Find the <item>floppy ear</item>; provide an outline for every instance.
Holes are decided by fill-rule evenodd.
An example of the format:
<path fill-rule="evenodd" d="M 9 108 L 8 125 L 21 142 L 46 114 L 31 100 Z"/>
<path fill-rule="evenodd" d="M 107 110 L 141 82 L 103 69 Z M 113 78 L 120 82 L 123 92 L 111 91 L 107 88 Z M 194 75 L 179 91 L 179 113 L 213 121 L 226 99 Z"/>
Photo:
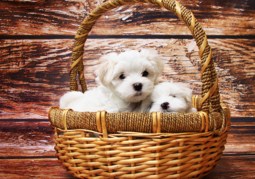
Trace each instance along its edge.
<path fill-rule="evenodd" d="M 95 73 L 97 77 L 96 76 L 96 81 L 100 84 L 104 85 L 105 86 L 109 86 L 111 81 L 112 81 L 112 76 L 114 65 L 116 64 L 116 60 L 118 56 L 118 54 L 116 53 L 111 53 L 103 56 L 99 59 L 100 63 L 100 64 L 97 69 Z"/>
<path fill-rule="evenodd" d="M 178 90 L 181 95 L 189 105 L 190 104 L 192 103 L 192 89 L 190 89 L 188 84 L 184 83 L 176 83 L 178 86 L 177 90 Z"/>
<path fill-rule="evenodd" d="M 184 97 L 184 98 L 187 103 L 189 107 L 186 112 L 197 112 L 197 109 L 192 106 L 192 89 L 191 89 L 185 84 L 180 84 L 183 85 L 182 88 L 183 86 L 182 90 Z"/>
<path fill-rule="evenodd" d="M 186 86 L 186 87 L 183 88 L 183 93 L 185 96 L 184 97 L 188 104 L 191 105 L 192 103 L 192 89 L 191 89 Z"/>
<path fill-rule="evenodd" d="M 190 95 L 189 93 L 186 97 L 185 95 L 185 99 L 189 105 L 190 104 L 192 103 L 192 92 Z"/>
<path fill-rule="evenodd" d="M 156 81 L 157 81 L 159 76 L 160 76 L 163 71 L 163 67 L 164 67 L 163 61 L 159 54 L 158 53 L 155 49 L 142 49 L 140 52 L 140 54 L 151 62 L 155 70 L 156 74 L 155 82 Z"/>

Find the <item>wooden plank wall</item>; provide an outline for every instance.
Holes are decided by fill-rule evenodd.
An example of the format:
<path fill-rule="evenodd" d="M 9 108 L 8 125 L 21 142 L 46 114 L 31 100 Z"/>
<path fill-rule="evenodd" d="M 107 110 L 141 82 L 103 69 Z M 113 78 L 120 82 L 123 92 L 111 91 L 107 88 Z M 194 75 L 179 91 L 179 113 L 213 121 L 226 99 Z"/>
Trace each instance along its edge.
<path fill-rule="evenodd" d="M 48 178 L 71 178 L 56 159 L 52 140 L 53 132 L 47 119 L 47 111 L 49 107 L 58 105 L 58 98 L 69 89 L 68 85 L 69 61 L 74 34 L 80 23 L 87 13 L 103 0 L 53 0 L 49 1 L 43 0 L 1 0 L 0 5 L 0 142 L 0 178 Z M 255 2 L 251 0 L 240 1 L 236 0 L 223 1 L 219 0 L 180 0 L 186 7 L 192 10 L 208 35 L 209 42 L 213 49 L 213 58 L 216 63 L 219 79 L 221 96 L 230 105 L 232 116 L 232 126 L 223 159 L 209 178 L 221 177 L 227 175 L 234 178 L 255 176 L 255 170 L 250 167 L 255 165 L 254 123 L 255 107 L 255 90 L 254 86 L 255 78 Z M 84 60 L 86 72 L 87 82 L 89 87 L 95 86 L 93 71 L 98 63 L 97 59 L 103 54 L 113 51 L 120 51 L 127 48 L 136 49 L 147 47 L 156 48 L 164 58 L 165 68 L 162 80 L 171 80 L 184 82 L 190 84 L 195 93 L 199 94 L 201 85 L 199 71 L 200 67 L 197 48 L 187 28 L 171 13 L 151 5 L 134 5 L 130 6 L 124 6 L 111 11 L 101 17 L 93 29 L 86 45 Z M 233 163 L 244 166 L 240 171 Z"/>
<path fill-rule="evenodd" d="M 81 21 L 88 12 L 100 2 L 95 1 L 63 1 L 59 0 L 49 1 L 29 1 L 25 0 L 13 1 L 6 0 L 1 2 L 0 17 L 0 50 L 1 98 L 0 107 L 2 119 L 23 118 L 36 118 L 45 119 L 47 110 L 50 106 L 57 105 L 59 97 L 68 90 L 68 80 L 69 60 L 75 32 Z M 126 6 L 111 11 L 101 18 L 92 31 L 91 36 L 86 45 L 85 61 L 87 78 L 89 86 L 93 86 L 94 82 L 93 70 L 99 56 L 108 52 L 122 50 L 127 48 L 138 49 L 145 47 L 156 48 L 164 58 L 166 63 L 163 80 L 174 79 L 172 80 L 190 83 L 196 94 L 200 92 L 199 58 L 194 41 L 191 37 L 187 27 L 170 12 L 156 8 L 151 5 L 147 5 L 142 9 L 138 4 L 130 7 Z M 223 2 L 218 0 L 202 1 L 195 1 L 189 0 L 182 3 L 192 10 L 201 23 L 209 37 L 209 41 L 212 47 L 220 81 L 220 87 L 222 98 L 230 105 L 233 117 L 254 117 L 255 111 L 255 89 L 253 84 L 255 76 L 254 31 L 254 11 L 251 0 L 241 4 L 234 0 Z"/>

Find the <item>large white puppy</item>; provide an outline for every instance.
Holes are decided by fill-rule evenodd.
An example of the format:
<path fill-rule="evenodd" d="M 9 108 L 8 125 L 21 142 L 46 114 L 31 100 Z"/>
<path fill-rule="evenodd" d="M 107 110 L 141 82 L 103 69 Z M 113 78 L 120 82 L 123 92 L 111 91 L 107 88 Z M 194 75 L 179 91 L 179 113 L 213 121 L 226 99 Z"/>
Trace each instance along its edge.
<path fill-rule="evenodd" d="M 148 49 L 144 49 L 140 51 L 129 50 L 119 54 L 115 53 L 111 53 L 100 58 L 100 61 L 104 61 L 99 66 L 97 72 L 97 81 L 99 85 L 98 87 L 87 91 L 84 93 L 72 91 L 65 94 L 60 100 L 60 108 L 65 109 L 73 109 L 74 111 L 85 112 L 93 112 L 103 110 L 110 112 L 139 111 L 141 102 L 147 98 L 151 93 L 156 83 L 157 85 L 158 78 L 163 69 L 163 63 L 156 50 Z"/>
<path fill-rule="evenodd" d="M 192 90 L 185 85 L 186 84 L 169 82 L 164 82 L 155 86 L 155 88 L 152 93 L 151 98 L 152 104 L 150 110 L 150 112 L 196 112 L 196 109 L 192 107 Z"/>

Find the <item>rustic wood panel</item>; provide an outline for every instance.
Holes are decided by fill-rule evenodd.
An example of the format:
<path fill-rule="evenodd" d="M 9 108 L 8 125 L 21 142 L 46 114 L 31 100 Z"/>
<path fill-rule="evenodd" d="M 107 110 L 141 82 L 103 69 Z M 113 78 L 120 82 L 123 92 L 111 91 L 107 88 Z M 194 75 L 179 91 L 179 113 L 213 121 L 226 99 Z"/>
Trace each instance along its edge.
<path fill-rule="evenodd" d="M 53 128 L 51 127 L 49 122 L 31 122 L 26 121 L 20 122 L 6 122 L 0 121 L 0 144 L 1 142 L 0 149 L 0 158 L 26 157 L 45 156 L 43 157 L 55 156 L 53 137 Z"/>
<path fill-rule="evenodd" d="M 69 179 L 73 178 L 62 166 L 55 156 L 53 137 L 53 130 L 47 120 L 47 110 L 52 106 L 58 105 L 58 100 L 61 95 L 68 90 L 68 70 L 73 36 L 80 23 L 87 13 L 103 0 L 53 0 L 49 1 L 41 0 L 1 0 L 0 5 L 0 118 L 0 178 L 12 179 L 43 178 L 54 178 Z M 93 72 L 99 56 L 116 49 L 120 50 L 128 48 L 137 49 L 144 47 L 153 47 L 159 50 L 164 58 L 166 66 L 162 80 L 170 79 L 190 83 L 195 92 L 199 94 L 201 84 L 199 80 L 199 61 L 196 48 L 193 40 L 188 40 L 186 36 L 179 36 L 168 41 L 167 36 L 158 36 L 165 39 L 150 39 L 158 37 L 154 35 L 190 35 L 188 29 L 173 14 L 150 5 L 141 6 L 137 5 L 119 7 L 105 14 L 93 28 L 91 35 L 98 38 L 102 35 L 113 35 L 111 39 L 89 39 L 86 45 L 86 76 L 89 87 L 95 86 Z M 217 64 L 217 70 L 219 75 L 222 98 L 228 102 L 232 112 L 232 116 L 241 117 L 255 117 L 255 90 L 254 86 L 255 76 L 255 43 L 254 39 L 255 31 L 255 23 L 254 19 L 255 11 L 255 1 L 251 0 L 240 1 L 236 0 L 223 1 L 219 0 L 180 0 L 185 6 L 193 11 L 197 19 L 201 23 L 207 34 L 212 35 L 210 42 L 214 51 L 214 59 Z M 229 133 L 224 155 L 210 175 L 205 179 L 244 178 L 254 178 L 255 174 L 254 166 L 255 162 L 255 122 L 254 118 L 232 120 L 231 129 Z"/>
<path fill-rule="evenodd" d="M 56 158 L 36 159 L 0 159 L 0 178 L 9 179 L 32 179 L 30 178 L 43 179 L 47 178 L 56 179 L 74 179 L 65 169 L 61 164 Z"/>
<path fill-rule="evenodd" d="M 80 1 L 70 0 L 53 0 L 49 1 L 37 0 L 5 0 L 0 2 L 0 34 L 11 35 L 73 35 L 82 20 L 89 11 L 103 0 Z M 190 34 L 187 29 L 173 14 L 150 5 L 143 7 L 135 5 L 136 6 L 124 6 L 111 11 L 105 14 L 99 21 L 93 30 L 93 34 L 113 35 L 133 34 L 131 35 L 152 34 L 166 34 L 170 35 L 181 34 Z M 222 1 L 220 0 L 180 0 L 187 8 L 191 9 L 208 34 L 213 35 L 254 35 L 254 29 L 255 25 L 254 16 L 255 11 L 254 8 L 255 4 L 253 0 L 246 0 L 241 2 L 237 0 Z"/>
<path fill-rule="evenodd" d="M 35 178 L 42 179 L 49 178 L 68 179 L 74 179 L 55 158 L 46 158 L 44 159 L 0 159 L 0 177 L 7 179 L 14 179 L 18 178 L 19 179 Z M 216 167 L 209 175 L 204 178 L 207 179 L 219 179 L 238 178 L 242 178 L 249 179 L 254 178 L 255 174 L 255 170 L 253 166 L 255 165 L 255 155 L 242 155 L 240 156 L 223 156 L 221 160 L 218 163 Z"/>
<path fill-rule="evenodd" d="M 255 170 L 253 166 L 255 166 L 255 156 L 253 155 L 237 155 L 239 156 L 233 155 L 235 156 L 223 156 L 221 160 L 218 163 L 215 169 L 207 176 L 203 179 L 233 179 L 235 178 L 254 179 L 255 174 Z"/>
<path fill-rule="evenodd" d="M 0 121 L 0 158 L 7 158 L 34 157 L 54 157 L 55 155 L 53 137 L 53 130 L 51 127 L 49 122 L 43 121 L 39 122 L 23 121 Z M 225 146 L 224 154 L 255 154 L 255 135 L 254 137 L 255 129 L 255 120 L 252 124 L 247 126 L 246 123 L 238 124 L 240 125 L 236 127 L 233 121 L 232 126 L 228 136 L 227 144 Z"/>
<path fill-rule="evenodd" d="M 6 0 L 0 2 L 0 14 L 1 12 L 0 20 L 1 34 L 12 35 L 27 35 L 58 34 L 73 34 L 74 30 L 78 28 L 78 22 L 82 22 L 81 21 L 88 10 L 89 5 L 87 1 L 61 0 L 54 0 L 50 1 L 40 0 L 35 1 L 33 0 Z"/>
<path fill-rule="evenodd" d="M 47 110 L 53 105 L 57 105 L 59 96 L 65 91 L 68 90 L 68 71 L 69 63 L 68 58 L 70 54 L 67 47 L 71 46 L 71 40 L 34 40 L 19 40 L 17 41 L 0 41 L 1 50 L 1 65 L 0 69 L 1 73 L 1 90 L 0 101 L 1 111 L 0 109 L 1 116 L 0 118 L 14 118 L 18 116 L 21 118 L 47 118 Z"/>
<path fill-rule="evenodd" d="M 70 49 L 74 40 L 0 40 L 0 76 L 1 80 L 0 97 L 0 119 L 23 118 L 32 118 L 43 119 L 47 118 L 47 110 L 52 106 L 58 105 L 58 100 L 61 95 L 69 89 L 68 84 L 68 76 Z M 223 98 L 229 103 L 232 112 L 232 116 L 241 117 L 255 117 L 255 101 L 254 76 L 255 67 L 254 40 L 236 39 L 210 39 L 211 46 L 214 50 L 214 58 L 217 63 L 217 68 L 219 76 L 221 93 Z M 120 50 L 128 48 L 137 49 L 145 47 L 152 47 L 157 49 L 163 57 L 166 63 L 164 74 L 162 80 L 172 79 L 175 81 L 180 81 L 190 83 L 196 94 L 200 91 L 199 59 L 197 53 L 197 48 L 195 47 L 194 40 L 166 39 L 89 39 L 86 45 L 86 73 L 87 81 L 90 87 L 94 86 L 94 77 L 93 72 L 98 62 L 96 59 L 102 54 L 114 51 L 114 49 Z"/>
<path fill-rule="evenodd" d="M 255 154 L 255 135 L 254 137 L 255 131 L 255 123 L 253 123 L 253 126 L 231 126 L 230 132 L 229 132 L 227 140 L 227 144 L 225 145 L 225 149 L 224 153 L 227 154 Z"/>

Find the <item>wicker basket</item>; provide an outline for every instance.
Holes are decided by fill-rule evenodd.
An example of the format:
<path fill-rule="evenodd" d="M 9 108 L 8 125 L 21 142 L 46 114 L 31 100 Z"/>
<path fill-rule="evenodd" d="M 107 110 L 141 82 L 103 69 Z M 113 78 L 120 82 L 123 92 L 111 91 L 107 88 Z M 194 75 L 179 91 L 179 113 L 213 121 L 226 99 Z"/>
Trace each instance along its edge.
<path fill-rule="evenodd" d="M 82 23 L 76 35 L 72 56 L 72 61 L 70 77 L 71 81 L 70 86 L 71 90 L 78 90 L 78 81 L 83 91 L 87 90 L 84 75 L 82 57 L 83 57 L 84 47 L 88 34 L 98 18 L 107 11 L 125 4 L 140 3 L 151 3 L 169 10 L 175 13 L 189 28 L 199 48 L 199 53 L 201 60 L 201 70 L 202 92 L 201 96 L 193 96 L 193 104 L 199 111 L 195 113 L 108 113 L 102 111 L 96 112 L 75 112 L 71 110 L 63 110 L 56 107 L 51 108 L 49 112 L 49 118 L 53 127 L 55 128 L 55 148 L 59 159 L 64 165 L 75 177 L 82 178 L 148 178 L 152 179 L 157 178 L 200 178 L 208 174 L 215 166 L 222 154 L 226 142 L 227 134 L 230 124 L 229 120 L 230 116 L 229 108 L 224 104 L 220 100 L 217 77 L 214 65 L 211 59 L 212 54 L 210 46 L 208 44 L 206 35 L 192 13 L 175 0 L 109 0 L 98 7 L 88 15 Z"/>

